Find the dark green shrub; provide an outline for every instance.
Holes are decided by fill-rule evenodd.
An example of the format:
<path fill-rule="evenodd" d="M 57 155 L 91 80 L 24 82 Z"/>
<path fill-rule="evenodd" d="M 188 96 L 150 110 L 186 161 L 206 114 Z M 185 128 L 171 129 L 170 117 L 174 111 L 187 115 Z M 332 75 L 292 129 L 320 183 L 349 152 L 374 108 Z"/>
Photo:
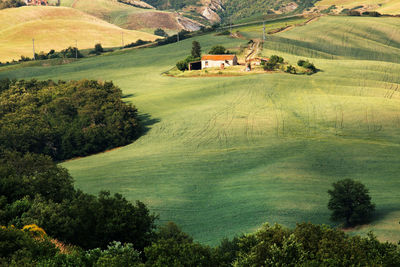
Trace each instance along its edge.
<path fill-rule="evenodd" d="M 179 61 L 176 63 L 176 67 L 181 71 L 189 70 L 188 69 L 188 64 L 191 62 L 200 60 L 200 58 L 194 58 L 193 56 L 189 56 L 184 60 Z"/>
<path fill-rule="evenodd" d="M 356 10 L 350 10 L 348 13 L 349 16 L 361 16 L 360 12 Z"/>
<path fill-rule="evenodd" d="M 154 33 L 155 35 L 163 37 L 167 37 L 168 35 L 163 29 L 159 28 L 155 30 Z"/>
<path fill-rule="evenodd" d="M 316 73 L 318 70 L 313 63 L 311 63 L 307 60 L 299 60 L 297 64 L 298 64 L 298 66 L 305 68 L 311 72 L 312 73 Z"/>
<path fill-rule="evenodd" d="M 209 54 L 214 55 L 227 54 L 228 51 L 227 51 L 225 47 L 220 45 L 215 45 L 217 46 L 213 46 L 209 52 Z"/>
<path fill-rule="evenodd" d="M 375 11 L 366 11 L 362 13 L 363 16 L 378 17 L 382 16 L 379 12 Z"/>
<path fill-rule="evenodd" d="M 272 71 L 273 70 L 277 69 L 281 63 L 282 64 L 284 61 L 285 60 L 281 57 L 276 55 L 272 55 L 268 61 L 263 65 L 264 70 Z"/>
<path fill-rule="evenodd" d="M 288 73 L 292 74 L 296 74 L 296 68 L 294 66 L 290 65 L 288 66 L 287 66 L 285 71 Z"/>

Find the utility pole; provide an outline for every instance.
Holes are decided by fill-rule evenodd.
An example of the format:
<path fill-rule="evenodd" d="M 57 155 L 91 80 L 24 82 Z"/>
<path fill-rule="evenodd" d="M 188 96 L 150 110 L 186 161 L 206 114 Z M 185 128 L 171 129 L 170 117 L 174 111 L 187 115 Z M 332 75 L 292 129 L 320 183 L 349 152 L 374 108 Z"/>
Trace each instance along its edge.
<path fill-rule="evenodd" d="M 123 46 L 124 48 L 124 32 L 121 32 L 122 48 Z"/>
<path fill-rule="evenodd" d="M 265 42 L 266 38 L 266 31 L 265 20 L 263 23 L 263 39 Z"/>
<path fill-rule="evenodd" d="M 76 42 L 76 51 L 75 49 L 76 53 L 76 60 L 78 57 L 78 47 L 77 40 L 75 40 Z"/>
<path fill-rule="evenodd" d="M 35 51 L 34 38 L 32 39 L 33 53 L 33 59 L 36 60 Z"/>

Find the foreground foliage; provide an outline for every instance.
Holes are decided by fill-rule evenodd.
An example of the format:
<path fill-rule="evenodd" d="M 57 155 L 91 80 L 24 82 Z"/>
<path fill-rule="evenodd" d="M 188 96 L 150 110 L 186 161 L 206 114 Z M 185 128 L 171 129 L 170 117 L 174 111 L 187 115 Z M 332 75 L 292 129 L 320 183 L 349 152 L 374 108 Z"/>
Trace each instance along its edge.
<path fill-rule="evenodd" d="M 0 103 L 0 147 L 23 152 L 30 152 L 48 155 L 57 161 L 78 156 L 83 156 L 103 151 L 111 148 L 128 144 L 138 137 L 140 132 L 136 107 L 123 103 L 121 90 L 110 82 L 87 81 L 87 80 L 66 82 L 42 81 L 33 80 L 27 81 L 11 81 L 6 79 L 1 82 Z"/>
<path fill-rule="evenodd" d="M 307 223 L 298 224 L 294 230 L 278 225 L 271 226 L 266 224 L 255 233 L 222 240 L 218 246 L 210 247 L 197 242 L 172 222 L 156 229 L 155 224 L 156 217 L 150 213 L 146 206 L 139 201 L 134 205 L 118 194 L 112 195 L 107 192 L 102 192 L 96 197 L 73 189 L 72 179 L 66 170 L 54 164 L 49 156 L 4 151 L 0 158 L 0 225 L 8 226 L 0 228 L 0 264 L 7 266 L 238 266 L 348 266 L 356 265 L 367 266 L 396 266 L 400 264 L 400 249 L 398 245 L 379 242 L 372 233 L 366 237 L 350 236 L 338 229 Z"/>
<path fill-rule="evenodd" d="M 24 155 L 20 153 L 6 151 L 1 155 L 0 166 L 0 225 L 8 226 L 13 225 L 21 229 L 26 225 L 36 224 L 43 228 L 51 236 L 63 242 L 79 246 L 85 249 L 98 248 L 106 248 L 110 241 L 134 242 L 134 248 L 143 251 L 152 239 L 153 235 L 154 224 L 156 217 L 150 213 L 147 207 L 139 201 L 134 204 L 128 201 L 119 194 L 112 195 L 108 192 L 100 192 L 98 197 L 81 192 L 74 189 L 72 179 L 65 169 L 56 165 L 48 156 L 38 155 L 29 153 Z"/>

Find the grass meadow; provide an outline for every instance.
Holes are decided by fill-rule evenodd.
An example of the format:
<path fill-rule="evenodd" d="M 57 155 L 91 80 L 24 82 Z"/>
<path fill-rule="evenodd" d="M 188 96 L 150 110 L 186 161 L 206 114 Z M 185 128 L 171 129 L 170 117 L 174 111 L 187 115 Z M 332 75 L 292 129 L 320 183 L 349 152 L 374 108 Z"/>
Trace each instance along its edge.
<path fill-rule="evenodd" d="M 124 35 L 124 42 L 125 44 L 137 41 L 138 39 L 149 40 L 154 40 L 158 37 L 148 33 L 131 30 L 126 30 L 74 9 L 61 7 L 47 7 L 32 6 L 0 10 L 0 61 L 4 62 L 15 59 L 19 59 L 21 55 L 32 57 L 32 39 L 35 38 L 35 50 L 38 54 L 41 51 L 47 52 L 52 49 L 59 51 L 70 46 L 76 46 L 76 39 L 78 42 L 78 48 L 81 49 L 93 48 L 96 43 L 100 43 L 105 47 L 113 47 L 122 45 L 122 32 Z"/>
<path fill-rule="evenodd" d="M 161 75 L 190 52 L 192 39 L 156 48 L 122 51 L 102 56 L 80 60 L 66 65 L 47 67 L 31 67 L 9 70 L 0 68 L 0 77 L 51 79 L 89 79 L 112 80 L 124 91 L 126 101 L 136 105 L 148 124 L 149 131 L 131 145 L 103 153 L 62 163 L 75 179 L 77 187 L 87 192 L 95 193 L 101 190 L 120 192 L 130 200 L 143 200 L 161 218 L 160 223 L 174 221 L 201 242 L 214 245 L 219 239 L 253 231 L 266 222 L 293 226 L 298 222 L 309 221 L 315 223 L 335 225 L 330 222 L 327 208 L 328 196 L 327 191 L 335 181 L 346 177 L 362 181 L 369 189 L 377 208 L 376 216 L 371 224 L 352 230 L 353 233 L 365 233 L 371 229 L 381 240 L 400 241 L 400 178 L 400 96 L 398 88 L 400 83 L 397 41 L 400 37 L 397 24 L 400 20 L 389 18 L 370 19 L 368 25 L 360 18 L 326 17 L 307 25 L 279 34 L 264 45 L 264 55 L 279 54 L 292 63 L 308 57 L 321 71 L 312 76 L 278 73 L 230 77 L 174 78 Z M 207 52 L 212 45 L 222 44 L 230 48 L 238 47 L 246 41 L 227 37 L 209 35 L 196 38 Z M 352 25 L 352 31 L 347 31 L 346 25 Z M 330 32 L 335 27 L 343 30 Z"/>

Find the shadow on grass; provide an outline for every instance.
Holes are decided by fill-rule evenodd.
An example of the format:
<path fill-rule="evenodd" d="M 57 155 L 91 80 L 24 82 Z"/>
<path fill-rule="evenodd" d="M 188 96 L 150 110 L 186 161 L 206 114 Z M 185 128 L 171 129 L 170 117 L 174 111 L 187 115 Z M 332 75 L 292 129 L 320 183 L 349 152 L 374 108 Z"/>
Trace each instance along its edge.
<path fill-rule="evenodd" d="M 396 205 L 385 205 L 384 207 L 380 206 L 377 206 L 371 220 L 372 223 L 386 219 L 391 213 L 398 211 L 398 206 Z"/>
<path fill-rule="evenodd" d="M 150 130 L 151 126 L 161 121 L 160 119 L 156 118 L 152 118 L 150 114 L 144 113 L 138 115 L 138 118 L 140 122 L 141 127 L 140 132 L 139 138 L 144 135 Z"/>
<path fill-rule="evenodd" d="M 123 99 L 128 98 L 134 97 L 136 95 L 134 94 L 124 94 L 122 97 Z"/>

